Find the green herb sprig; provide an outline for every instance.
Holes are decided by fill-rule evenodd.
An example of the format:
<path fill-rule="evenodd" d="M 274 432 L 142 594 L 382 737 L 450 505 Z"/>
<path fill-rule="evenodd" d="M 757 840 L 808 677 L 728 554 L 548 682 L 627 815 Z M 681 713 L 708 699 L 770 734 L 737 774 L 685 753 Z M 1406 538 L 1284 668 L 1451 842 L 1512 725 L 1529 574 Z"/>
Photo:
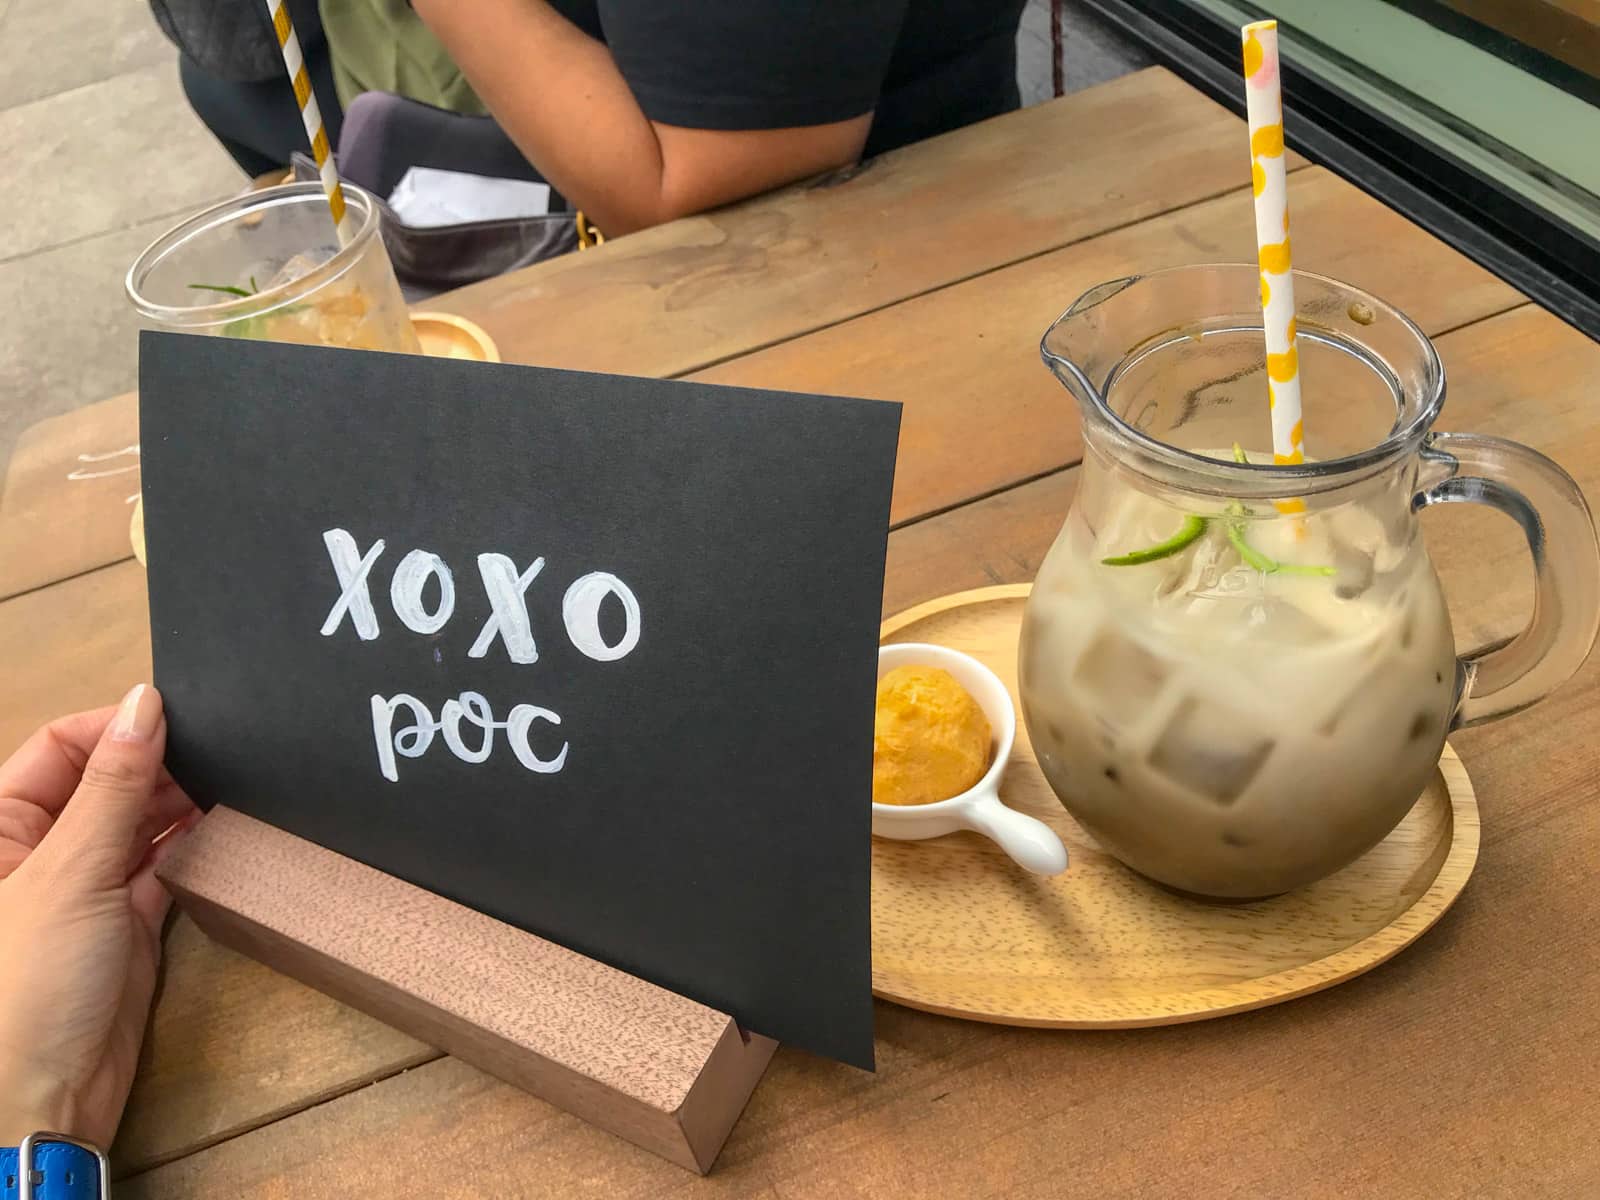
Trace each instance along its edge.
<path fill-rule="evenodd" d="M 1227 506 L 1228 519 L 1224 523 L 1228 541 L 1246 565 L 1264 574 L 1328 577 L 1337 573 L 1333 566 L 1282 563 L 1265 554 L 1250 544 L 1246 536 L 1247 512 L 1241 501 L 1233 500 Z M 1150 546 L 1101 560 L 1105 566 L 1131 566 L 1157 561 L 1181 552 L 1199 539 L 1207 531 L 1209 519 L 1196 515 L 1187 515 L 1175 535 Z M 1239 443 L 1234 443 L 1232 450 L 1235 462 L 1243 464 L 1249 461 Z"/>
<path fill-rule="evenodd" d="M 1310 576 L 1332 576 L 1337 572 L 1333 566 L 1317 566 L 1281 563 L 1269 557 L 1251 545 L 1245 537 L 1246 511 L 1242 503 L 1234 500 L 1227 507 L 1230 517 L 1227 523 L 1227 537 L 1246 565 L 1265 574 L 1280 574 Z M 1236 441 L 1231 448 L 1236 463 L 1247 464 L 1248 457 Z"/>
<path fill-rule="evenodd" d="M 1137 565 L 1155 561 L 1179 553 L 1202 536 L 1210 524 L 1206 518 L 1195 515 L 1187 515 L 1177 533 L 1165 540 L 1145 548 L 1120 555 L 1102 559 L 1103 564 L 1113 566 Z"/>
<path fill-rule="evenodd" d="M 270 325 L 265 314 L 257 314 L 240 318 L 224 325 L 221 332 L 223 336 L 256 340 L 270 340 Z M 248 289 L 231 285 L 219 285 L 203 283 L 191 283 L 187 285 L 190 289 L 208 291 L 247 299 L 260 293 L 255 276 L 250 275 Z M 293 305 L 278 310 L 278 315 L 288 315 L 303 309 L 305 305 Z"/>

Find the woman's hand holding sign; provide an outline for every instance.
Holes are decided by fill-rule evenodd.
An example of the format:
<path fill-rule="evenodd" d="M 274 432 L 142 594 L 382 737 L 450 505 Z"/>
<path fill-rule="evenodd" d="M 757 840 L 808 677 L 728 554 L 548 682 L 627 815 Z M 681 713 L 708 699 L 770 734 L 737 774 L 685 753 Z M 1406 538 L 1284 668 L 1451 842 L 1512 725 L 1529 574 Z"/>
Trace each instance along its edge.
<path fill-rule="evenodd" d="M 160 695 L 140 684 L 118 706 L 64 717 L 41 729 L 0 768 L 0 1086 L 0 1146 L 16 1146 L 26 1134 L 48 1129 L 107 1146 L 116 1130 L 134 1073 L 156 979 L 162 925 L 170 901 L 153 873 L 157 862 L 198 811 L 161 767 L 167 728 Z"/>

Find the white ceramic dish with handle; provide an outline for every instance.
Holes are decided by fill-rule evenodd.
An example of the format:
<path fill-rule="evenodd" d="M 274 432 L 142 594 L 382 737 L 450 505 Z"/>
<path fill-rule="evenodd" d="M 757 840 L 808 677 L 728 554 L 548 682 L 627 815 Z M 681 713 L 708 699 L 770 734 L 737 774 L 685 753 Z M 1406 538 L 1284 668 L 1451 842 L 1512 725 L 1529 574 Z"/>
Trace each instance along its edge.
<path fill-rule="evenodd" d="M 902 664 L 938 667 L 950 673 L 984 710 L 994 735 L 993 759 L 986 773 L 972 788 L 950 799 L 924 805 L 872 805 L 872 834 L 899 840 L 924 840 L 964 829 L 976 832 L 994 841 L 1007 855 L 1028 871 L 1051 876 L 1066 870 L 1069 856 L 1059 838 L 1046 824 L 1005 806 L 998 792 L 1016 736 L 1016 708 L 1004 684 L 988 667 L 966 654 L 930 643 L 899 643 L 880 646 L 878 679 Z"/>

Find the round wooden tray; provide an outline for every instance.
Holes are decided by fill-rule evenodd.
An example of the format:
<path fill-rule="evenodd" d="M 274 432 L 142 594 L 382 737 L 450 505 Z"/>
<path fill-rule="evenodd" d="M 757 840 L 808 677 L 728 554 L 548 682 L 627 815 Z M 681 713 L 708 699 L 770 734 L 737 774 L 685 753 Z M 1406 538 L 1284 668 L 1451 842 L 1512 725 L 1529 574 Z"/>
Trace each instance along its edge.
<path fill-rule="evenodd" d="M 920 843 L 872 839 L 873 985 L 876 995 L 914 1008 L 987 1022 L 1057 1028 L 1127 1028 L 1193 1021 L 1270 1005 L 1337 984 L 1388 960 L 1432 926 L 1462 891 L 1479 853 L 1478 812 L 1470 780 L 1452 748 L 1446 747 L 1433 781 L 1401 824 L 1362 859 L 1319 883 L 1270 900 L 1238 905 L 1211 905 L 1182 898 L 1144 880 L 1104 853 L 1064 810 L 1041 775 L 1019 714 L 1018 733 L 1001 794 L 1007 803 L 1052 825 L 1070 851 L 1069 871 L 1052 878 L 1030 875 L 976 834 L 960 833 Z M 882 626 L 882 640 L 933 642 L 972 654 L 993 669 L 1016 695 L 1017 644 L 1027 584 L 982 589 L 944 597 L 891 618 Z"/>

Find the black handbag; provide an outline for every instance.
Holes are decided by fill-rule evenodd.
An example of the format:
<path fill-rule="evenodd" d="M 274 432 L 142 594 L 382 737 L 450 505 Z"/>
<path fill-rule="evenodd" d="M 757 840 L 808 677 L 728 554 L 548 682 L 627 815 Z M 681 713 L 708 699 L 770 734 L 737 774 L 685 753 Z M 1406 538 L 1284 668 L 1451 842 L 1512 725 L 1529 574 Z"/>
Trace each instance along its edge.
<path fill-rule="evenodd" d="M 550 214 L 421 228 L 406 225 L 384 201 L 410 166 L 427 166 L 491 177 L 544 182 L 492 118 L 455 114 L 398 96 L 370 91 L 356 97 L 348 107 L 335 160 L 343 178 L 370 191 L 378 201 L 384 242 L 397 276 L 413 300 L 419 292 L 443 291 L 515 270 L 604 240 L 553 191 Z M 293 164 L 295 177 L 305 182 L 319 178 L 312 159 L 297 153 Z"/>
<path fill-rule="evenodd" d="M 284 61 L 263 0 L 151 0 L 152 13 L 163 34 L 184 54 L 212 76 L 234 82 L 259 82 L 284 76 Z M 317 0 L 285 0 L 292 23 L 304 50 L 321 41 L 323 36 Z"/>
<path fill-rule="evenodd" d="M 413 302 L 427 295 L 476 282 L 604 241 L 603 237 L 589 227 L 580 214 L 566 212 L 544 215 L 422 228 L 405 225 L 381 196 L 374 195 L 386 251 L 408 298 Z M 302 183 L 319 180 L 319 172 L 310 158 L 296 152 L 293 165 L 295 178 Z"/>

